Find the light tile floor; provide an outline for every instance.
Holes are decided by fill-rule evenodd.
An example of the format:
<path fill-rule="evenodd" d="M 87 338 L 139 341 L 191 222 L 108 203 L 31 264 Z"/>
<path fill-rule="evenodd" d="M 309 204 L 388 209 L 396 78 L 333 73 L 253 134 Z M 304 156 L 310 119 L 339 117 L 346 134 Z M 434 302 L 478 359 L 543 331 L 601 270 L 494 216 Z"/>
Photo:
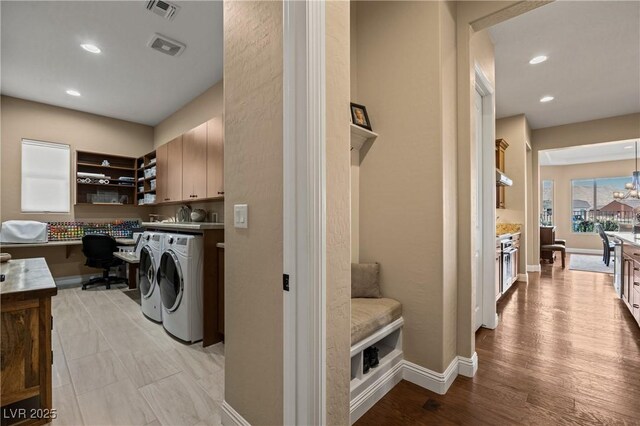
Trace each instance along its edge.
<path fill-rule="evenodd" d="M 54 355 L 52 372 L 53 378 L 53 407 L 58 410 L 54 425 L 219 425 L 222 400 L 224 393 L 224 347 L 221 343 L 204 349 L 200 342 L 189 346 L 176 341 L 167 335 L 161 326 L 144 318 L 138 305 L 120 290 L 112 286 L 110 290 L 95 288 L 83 291 L 78 288 L 60 290 L 52 302 L 54 321 L 52 344 Z"/>

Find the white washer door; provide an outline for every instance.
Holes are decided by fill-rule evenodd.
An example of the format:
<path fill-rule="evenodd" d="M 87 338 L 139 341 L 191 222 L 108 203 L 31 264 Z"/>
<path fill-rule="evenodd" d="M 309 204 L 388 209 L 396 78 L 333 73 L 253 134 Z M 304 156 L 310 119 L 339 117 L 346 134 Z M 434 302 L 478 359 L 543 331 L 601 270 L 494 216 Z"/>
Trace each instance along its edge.
<path fill-rule="evenodd" d="M 173 312 L 179 308 L 184 292 L 184 285 L 183 276 L 178 258 L 172 250 L 167 250 L 161 257 L 159 273 L 159 281 L 162 304 L 169 312 Z"/>
<path fill-rule="evenodd" d="M 155 289 L 156 283 L 157 263 L 149 247 L 145 245 L 142 248 L 140 252 L 140 259 L 138 275 L 138 284 L 141 295 L 145 299 L 150 297 Z"/>

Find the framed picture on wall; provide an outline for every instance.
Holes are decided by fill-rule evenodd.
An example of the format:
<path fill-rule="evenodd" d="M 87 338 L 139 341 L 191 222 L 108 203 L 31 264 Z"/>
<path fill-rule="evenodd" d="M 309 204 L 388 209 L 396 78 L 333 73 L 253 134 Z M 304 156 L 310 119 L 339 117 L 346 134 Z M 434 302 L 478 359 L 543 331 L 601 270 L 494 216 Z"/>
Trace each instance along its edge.
<path fill-rule="evenodd" d="M 365 106 L 353 103 L 351 103 L 351 115 L 352 123 L 356 125 L 364 128 L 370 130 L 372 130 L 368 115 Z"/>

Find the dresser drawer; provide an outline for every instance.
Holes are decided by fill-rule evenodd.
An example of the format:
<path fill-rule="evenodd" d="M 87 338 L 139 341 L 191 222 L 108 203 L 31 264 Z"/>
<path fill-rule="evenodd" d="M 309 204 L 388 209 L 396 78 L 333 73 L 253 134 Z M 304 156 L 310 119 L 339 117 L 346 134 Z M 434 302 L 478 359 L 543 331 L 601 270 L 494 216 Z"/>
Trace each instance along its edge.
<path fill-rule="evenodd" d="M 635 261 L 640 262 L 640 247 L 631 246 L 625 245 L 624 248 L 624 253 L 626 254 L 635 260 Z"/>

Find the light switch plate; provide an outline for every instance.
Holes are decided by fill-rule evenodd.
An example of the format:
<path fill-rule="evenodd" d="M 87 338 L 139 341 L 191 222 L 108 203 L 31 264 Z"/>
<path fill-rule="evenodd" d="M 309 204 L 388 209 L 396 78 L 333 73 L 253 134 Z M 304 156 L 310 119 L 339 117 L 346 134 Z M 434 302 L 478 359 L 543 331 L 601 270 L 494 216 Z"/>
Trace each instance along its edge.
<path fill-rule="evenodd" d="M 248 208 L 247 204 L 235 204 L 234 207 L 234 226 L 237 228 L 248 228 Z"/>

